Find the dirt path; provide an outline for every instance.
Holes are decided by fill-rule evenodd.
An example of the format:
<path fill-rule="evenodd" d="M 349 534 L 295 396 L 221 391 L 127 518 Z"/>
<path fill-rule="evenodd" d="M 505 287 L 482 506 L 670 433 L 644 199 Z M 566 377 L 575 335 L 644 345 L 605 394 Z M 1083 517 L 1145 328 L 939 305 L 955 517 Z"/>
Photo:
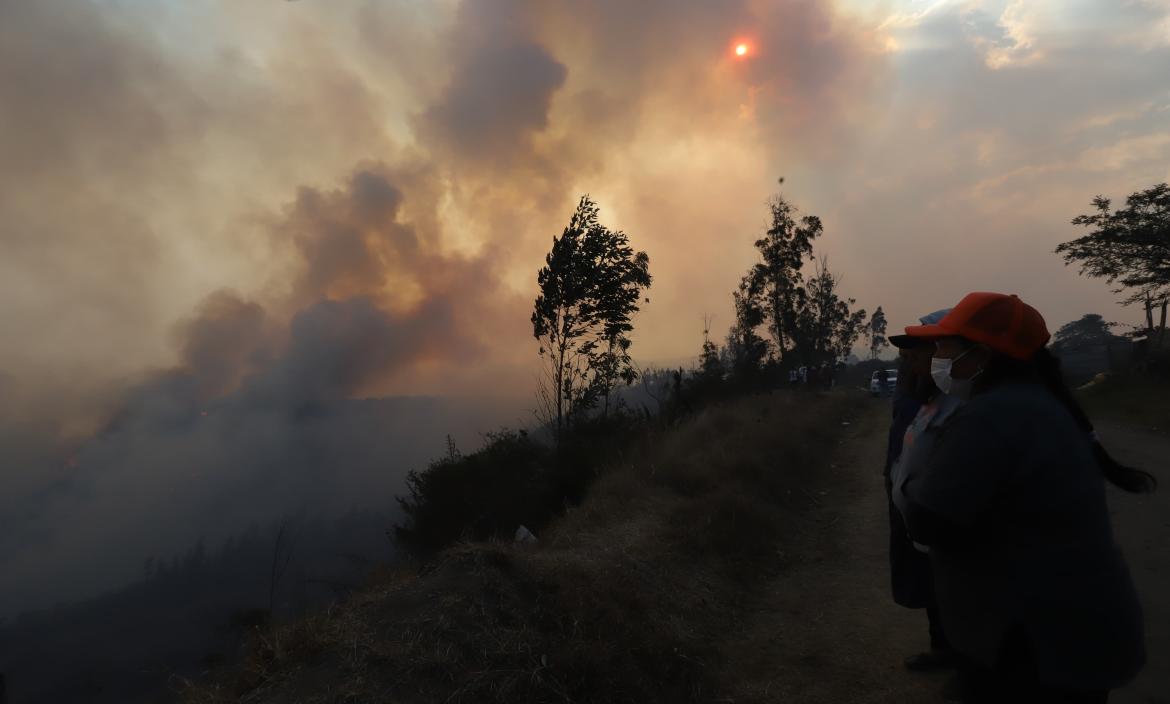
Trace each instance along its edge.
<path fill-rule="evenodd" d="M 896 606 L 892 601 L 889 587 L 887 505 L 880 472 L 888 425 L 887 406 L 874 401 L 845 430 L 834 465 L 824 468 L 829 477 L 805 533 L 793 542 L 812 546 L 770 585 L 764 607 L 742 626 L 738 649 L 733 644 L 728 652 L 744 661 L 745 671 L 769 673 L 743 684 L 732 699 L 737 702 L 893 702 L 908 704 L 944 701 L 940 692 L 949 675 L 910 673 L 901 666 L 904 656 L 923 650 L 928 644 L 925 613 Z M 1150 498 L 1117 493 L 1110 496 L 1118 537 L 1128 557 L 1146 609 L 1149 664 L 1139 679 L 1110 699 L 1118 704 L 1170 704 L 1170 459 L 1170 439 L 1105 425 L 1100 429 L 1107 445 L 1123 460 L 1151 469 L 1162 478 L 1164 490 Z"/>
<path fill-rule="evenodd" d="M 1137 496 L 1111 490 L 1109 498 L 1117 538 L 1125 553 L 1140 594 L 1145 614 L 1148 659 L 1146 668 L 1130 686 L 1117 692 L 1110 700 L 1112 704 L 1170 704 L 1170 435 L 1159 435 L 1106 422 L 1097 424 L 1103 443 L 1118 460 L 1149 470 L 1159 478 L 1161 489 L 1154 494 Z"/>
<path fill-rule="evenodd" d="M 888 561 L 888 516 L 880 462 L 884 456 L 888 418 L 886 405 L 874 401 L 844 430 L 834 463 L 823 468 L 828 476 L 805 533 L 794 542 L 810 546 L 770 587 L 771 597 L 762 600 L 767 605 L 746 629 L 739 657 L 757 660 L 761 671 L 771 671 L 775 679 L 746 683 L 734 701 L 894 703 L 907 704 L 943 701 L 939 693 L 948 676 L 912 674 L 902 666 L 903 658 L 928 647 L 925 612 L 898 607 L 892 602 Z"/>

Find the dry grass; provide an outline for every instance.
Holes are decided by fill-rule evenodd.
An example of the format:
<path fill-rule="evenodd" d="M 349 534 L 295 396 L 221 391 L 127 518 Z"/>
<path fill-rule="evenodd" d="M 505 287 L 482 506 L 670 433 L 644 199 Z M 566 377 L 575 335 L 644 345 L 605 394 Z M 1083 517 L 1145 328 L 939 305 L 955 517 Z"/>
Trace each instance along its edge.
<path fill-rule="evenodd" d="M 818 470 L 828 465 L 834 438 L 854 399 L 844 395 L 777 394 L 711 408 L 673 428 L 648 434 L 603 472 L 582 506 L 569 512 L 531 547 L 497 544 L 462 544 L 448 551 L 422 574 L 389 572 L 343 604 L 318 615 L 256 635 L 244 663 L 212 682 L 188 686 L 182 696 L 189 704 L 308 702 L 707 702 L 717 700 L 736 673 L 721 644 L 747 613 L 757 587 L 782 570 L 791 536 L 799 532 L 802 513 L 814 499 Z"/>

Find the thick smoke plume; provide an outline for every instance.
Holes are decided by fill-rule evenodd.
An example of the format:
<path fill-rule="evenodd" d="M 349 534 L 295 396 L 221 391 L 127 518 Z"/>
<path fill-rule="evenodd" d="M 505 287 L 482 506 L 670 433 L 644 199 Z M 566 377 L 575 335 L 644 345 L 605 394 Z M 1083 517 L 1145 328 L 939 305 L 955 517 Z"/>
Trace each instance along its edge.
<path fill-rule="evenodd" d="M 325 193 L 303 188 L 284 216 L 272 224 L 269 233 L 300 253 L 304 263 L 289 292 L 266 306 L 229 291 L 213 292 L 177 330 L 180 363 L 121 393 L 115 413 L 97 433 L 69 450 L 69 455 L 17 455 L 33 469 L 61 461 L 68 472 L 48 487 L 34 487 L 10 505 L 0 550 L 6 569 L 5 608 L 43 598 L 79 597 L 137 576 L 147 556 L 164 556 L 201 538 L 216 544 L 253 523 L 265 524 L 300 508 L 335 515 L 351 508 L 392 507 L 404 473 L 440 452 L 445 432 L 471 443 L 506 408 L 420 397 L 361 400 L 368 390 L 431 358 L 450 359 L 481 349 L 475 317 L 480 301 L 491 300 L 493 281 L 484 262 L 442 255 L 395 218 L 403 196 L 374 169 L 361 169 L 343 189 Z"/>
<path fill-rule="evenodd" d="M 704 231 L 755 230 L 755 210 L 719 217 L 708 204 L 733 191 L 766 194 L 776 153 L 832 150 L 841 131 L 864 117 L 868 98 L 884 78 L 879 41 L 822 2 L 538 2 L 530 0 L 422 4 L 413 2 L 185 3 L 134 4 L 65 0 L 0 3 L 0 323 L 6 334 L 0 353 L 0 561 L 4 567 L 0 614 L 90 593 L 134 579 L 147 556 L 172 554 L 202 537 L 210 542 L 300 508 L 334 512 L 365 503 L 389 506 L 403 474 L 439 452 L 448 431 L 466 445 L 497 424 L 521 422 L 533 379 L 529 317 L 535 269 L 581 192 L 594 191 L 606 216 L 648 249 L 665 285 L 641 322 L 643 354 L 662 356 L 692 338 L 676 321 L 722 299 L 744 262 Z M 761 49 L 755 63 L 737 66 L 726 56 L 726 43 L 746 32 Z"/>

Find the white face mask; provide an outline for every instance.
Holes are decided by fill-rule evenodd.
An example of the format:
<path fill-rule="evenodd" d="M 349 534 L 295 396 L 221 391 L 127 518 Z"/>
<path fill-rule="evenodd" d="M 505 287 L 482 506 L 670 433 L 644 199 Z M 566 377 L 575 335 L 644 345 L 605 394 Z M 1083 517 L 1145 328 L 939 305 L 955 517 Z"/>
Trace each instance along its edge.
<path fill-rule="evenodd" d="M 951 375 L 953 364 L 975 348 L 970 348 L 952 359 L 932 358 L 931 363 L 931 375 L 936 385 L 943 393 L 966 399 L 971 393 L 974 379 L 983 370 L 978 371 L 971 379 L 954 379 Z"/>

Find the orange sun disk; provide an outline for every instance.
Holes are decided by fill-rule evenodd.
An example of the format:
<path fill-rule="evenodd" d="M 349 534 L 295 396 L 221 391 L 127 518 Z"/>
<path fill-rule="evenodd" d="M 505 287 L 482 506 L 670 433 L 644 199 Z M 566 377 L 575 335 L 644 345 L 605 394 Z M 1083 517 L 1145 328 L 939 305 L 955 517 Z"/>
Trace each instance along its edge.
<path fill-rule="evenodd" d="M 735 46 L 734 53 L 739 57 L 743 57 L 747 55 L 749 48 L 747 44 L 741 43 Z"/>

